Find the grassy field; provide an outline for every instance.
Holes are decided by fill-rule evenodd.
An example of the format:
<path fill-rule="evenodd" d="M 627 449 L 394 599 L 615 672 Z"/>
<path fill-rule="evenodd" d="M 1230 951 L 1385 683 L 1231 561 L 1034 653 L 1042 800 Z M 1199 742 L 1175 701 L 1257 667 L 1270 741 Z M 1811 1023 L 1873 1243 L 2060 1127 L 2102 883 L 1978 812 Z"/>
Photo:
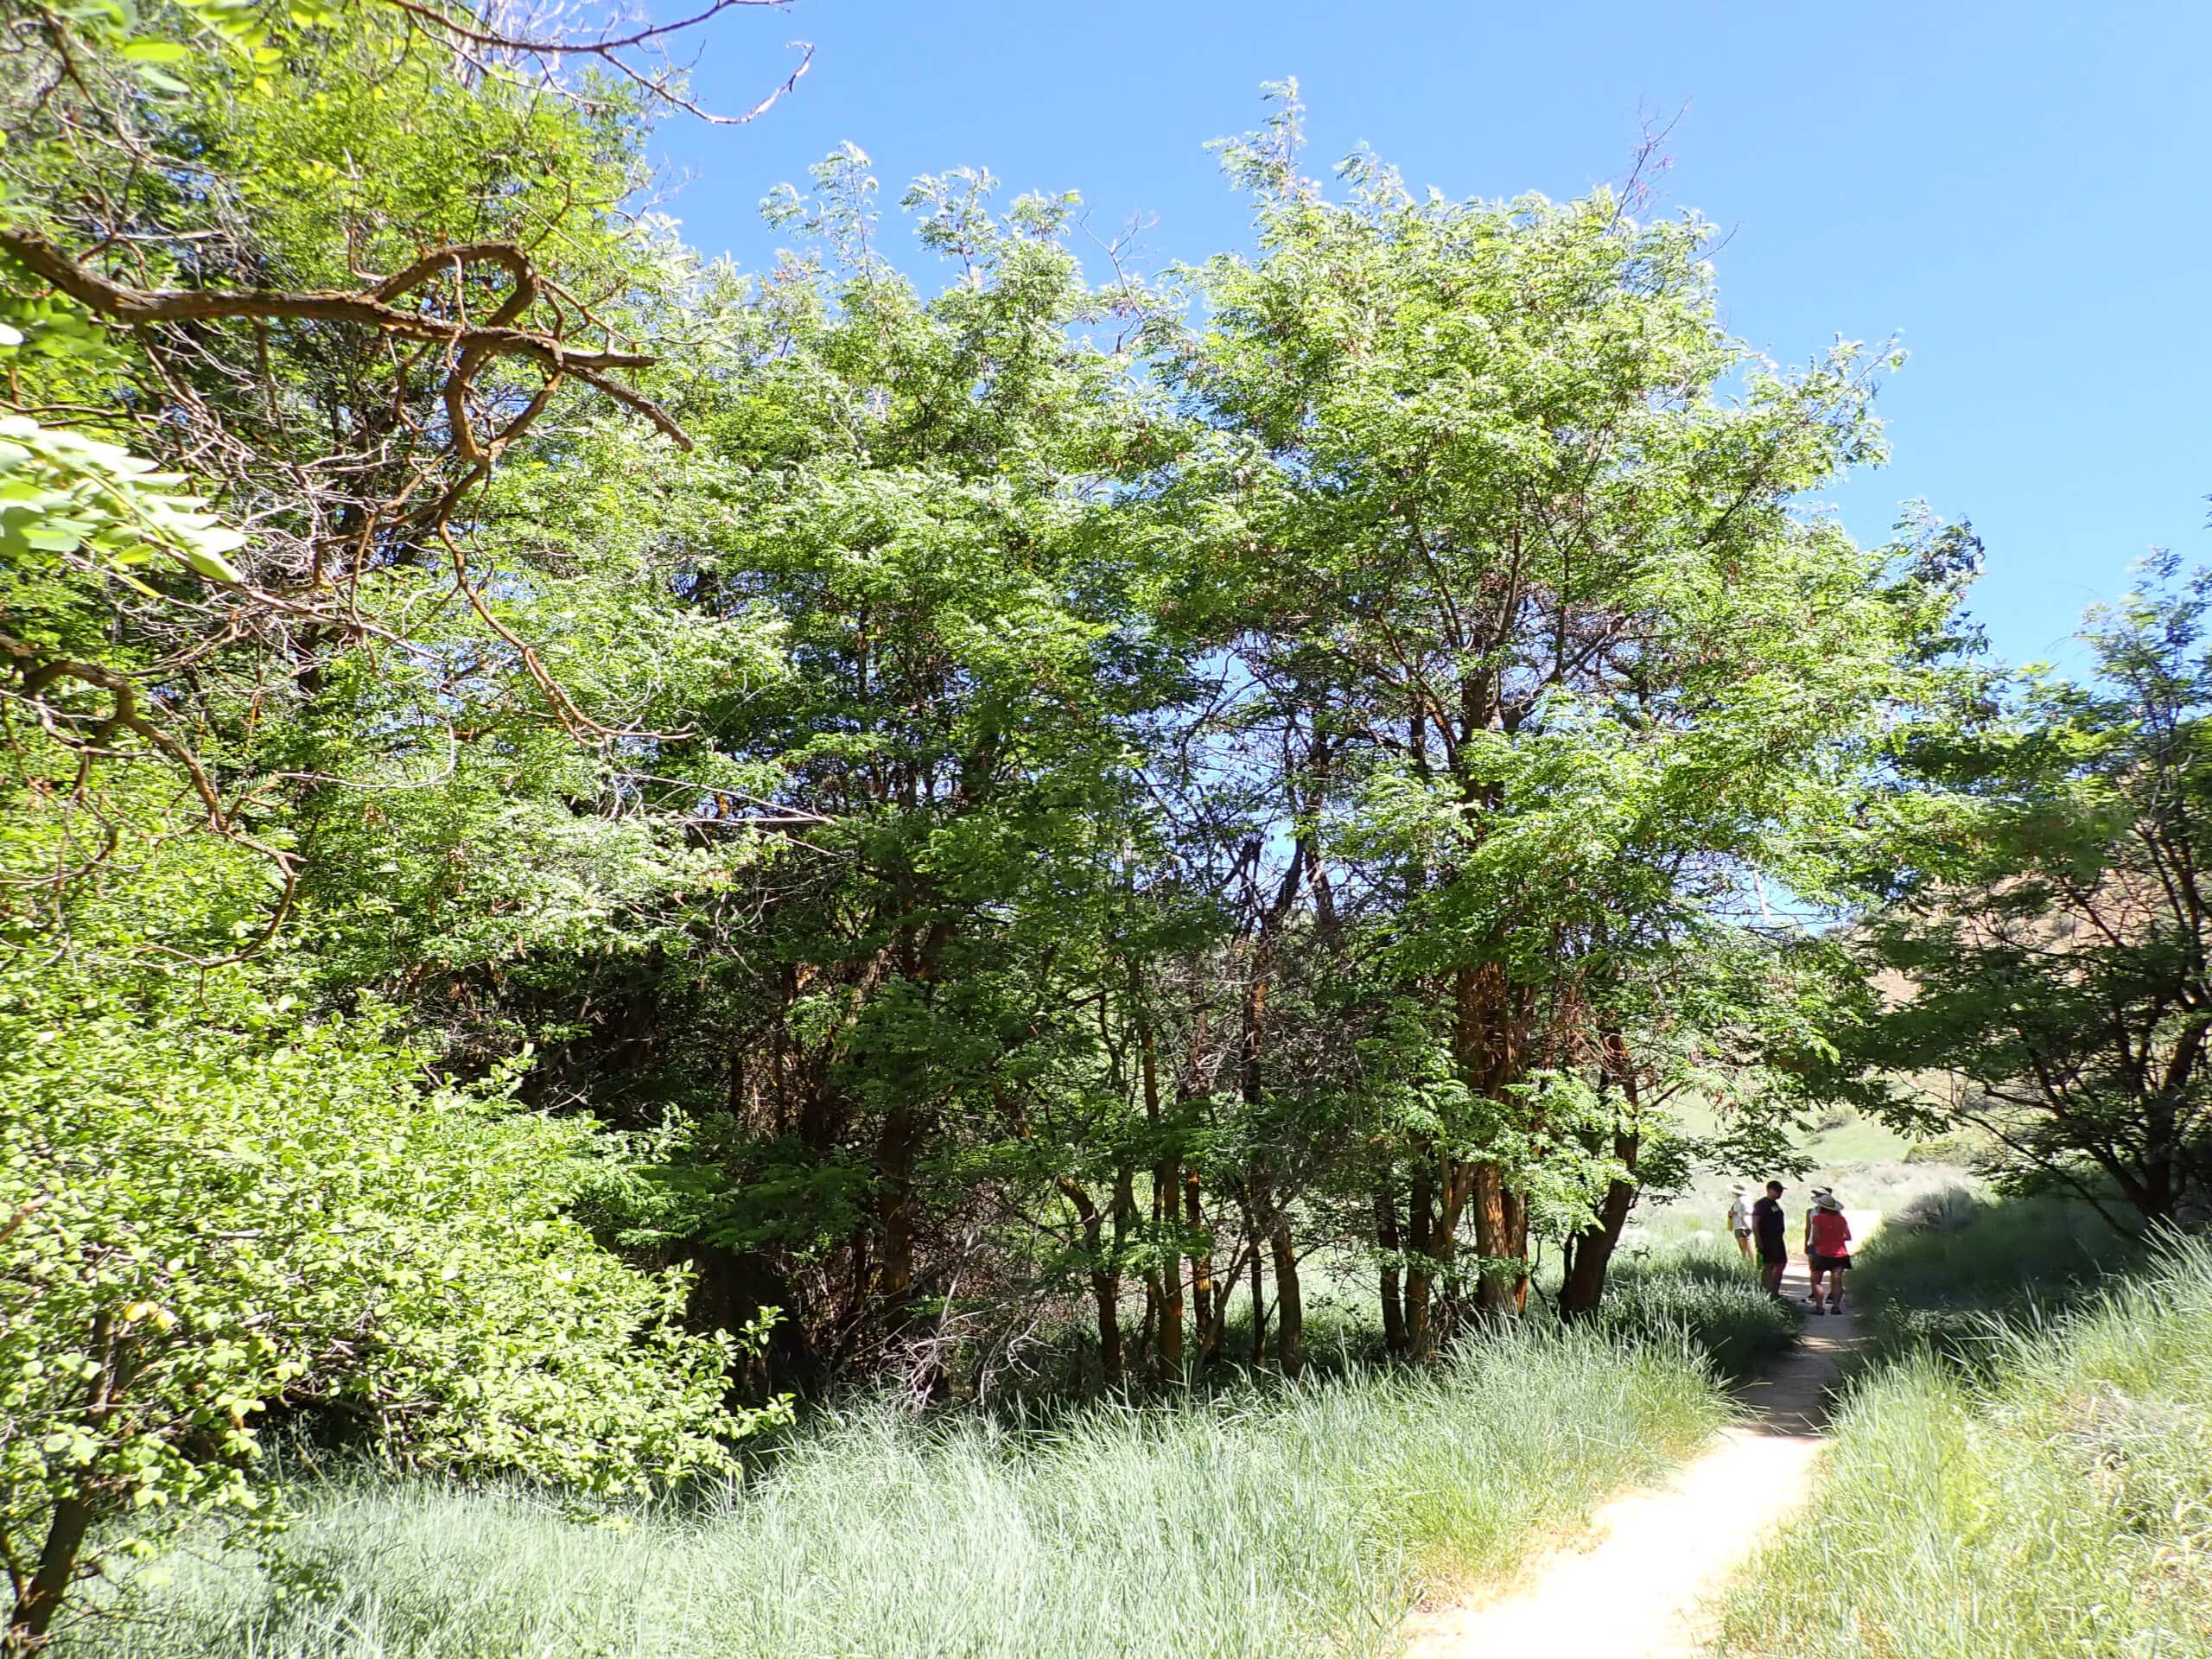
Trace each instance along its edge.
<path fill-rule="evenodd" d="M 1809 1516 L 1754 1566 L 1726 1606 L 1726 1649 L 1732 1656 L 1823 1655 L 1839 1659 L 2199 1659 L 2212 1649 L 2212 1249 L 2183 1244 L 2090 1292 L 2076 1269 L 2081 1240 L 2060 1227 L 2048 1206 L 2006 1206 L 1942 1238 L 1955 1279 L 1902 1237 L 1882 1241 L 1885 1295 L 1899 1305 L 1919 1286 L 1975 1280 L 2032 1313 L 1996 1330 L 1986 1317 L 1971 1366 L 1927 1351 L 1873 1368 L 1851 1391 Z M 2066 1273 L 2038 1287 L 2024 1284 L 2026 1249 L 2044 1250 L 2044 1265 Z"/>
<path fill-rule="evenodd" d="M 882 1407 L 819 1414 L 766 1457 L 748 1484 L 658 1509 L 594 1512 L 538 1494 L 395 1479 L 364 1470 L 293 1483 L 297 1522 L 268 1553 L 183 1551 L 113 1600 L 129 1617 L 82 1626 L 57 1647 L 66 1659 L 712 1659 L 1116 1658 L 1169 1651 L 1194 1659 L 1389 1655 L 1402 1614 L 1425 1592 L 1508 1576 L 1532 1547 L 1577 1527 L 1609 1491 L 1661 1474 L 1727 1420 L 1723 1380 L 1752 1372 L 1796 1339 L 1797 1319 L 1761 1294 L 1730 1245 L 1690 1238 L 1647 1243 L 1619 1262 L 1599 1319 L 1563 1330 L 1540 1294 L 1524 1327 L 1457 1344 L 1450 1363 L 1419 1375 L 1382 1364 L 1366 1277 L 1314 1274 L 1306 1384 L 1233 1376 L 1209 1394 L 1151 1404 L 1057 1402 L 992 1416 L 963 1408 L 918 1418 Z"/>
<path fill-rule="evenodd" d="M 133 1624 L 85 1629 L 60 1649 L 70 1659 L 565 1659 L 851 1658 L 1085 1659 L 1172 1652 L 1195 1659 L 1388 1653 L 1397 1618 L 1424 1586 L 1506 1573 L 1535 1541 L 1577 1524 L 1609 1490 L 1653 1476 L 1707 1437 L 1728 1411 L 1707 1366 L 1679 1338 L 1631 1346 L 1595 1332 L 1537 1332 L 1466 1344 L 1452 1365 L 1151 1407 L 1090 1407 L 1025 1429 L 963 1416 L 920 1421 L 870 1409 L 815 1424 L 751 1484 L 690 1510 L 588 1517 L 522 1496 L 360 1478 L 302 1488 L 278 1571 L 245 1553 L 177 1561 Z"/>

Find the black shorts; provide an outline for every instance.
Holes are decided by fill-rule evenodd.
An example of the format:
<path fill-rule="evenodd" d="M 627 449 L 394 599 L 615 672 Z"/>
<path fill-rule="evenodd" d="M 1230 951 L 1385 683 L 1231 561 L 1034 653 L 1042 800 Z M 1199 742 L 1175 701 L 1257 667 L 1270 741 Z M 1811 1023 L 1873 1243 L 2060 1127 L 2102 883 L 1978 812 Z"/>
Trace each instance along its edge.
<path fill-rule="evenodd" d="M 1841 1272 L 1848 1269 L 1853 1263 L 1850 1255 L 1834 1256 L 1816 1255 L 1810 1256 L 1811 1266 L 1814 1270 L 1822 1272 Z"/>
<path fill-rule="evenodd" d="M 1787 1265 L 1787 1251 L 1783 1247 L 1761 1245 L 1758 1258 L 1764 1266 Z"/>

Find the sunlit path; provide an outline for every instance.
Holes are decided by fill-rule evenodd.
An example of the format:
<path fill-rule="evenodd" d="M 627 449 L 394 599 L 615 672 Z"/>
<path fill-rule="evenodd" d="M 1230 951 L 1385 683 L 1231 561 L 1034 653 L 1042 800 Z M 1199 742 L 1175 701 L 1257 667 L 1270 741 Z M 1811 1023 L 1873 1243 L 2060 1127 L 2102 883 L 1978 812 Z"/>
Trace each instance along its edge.
<path fill-rule="evenodd" d="M 1860 1338 L 1847 1291 L 1845 1313 L 1807 1318 L 1804 1338 L 1783 1362 L 1739 1393 L 1751 1417 L 1719 1435 L 1710 1448 L 1661 1485 L 1624 1493 L 1599 1510 L 1586 1540 L 1536 1560 L 1515 1588 L 1492 1599 L 1420 1611 L 1408 1625 L 1408 1659 L 1462 1659 L 1543 1650 L 1623 1659 L 1700 1659 L 1710 1650 L 1709 1605 L 1726 1579 L 1807 1502 L 1826 1433 L 1827 1391 Z M 1791 1262 L 1784 1291 L 1802 1304 L 1808 1287 L 1802 1262 Z M 1879 1221 L 1876 1212 L 1852 1211 L 1853 1231 L 1863 1241 Z"/>

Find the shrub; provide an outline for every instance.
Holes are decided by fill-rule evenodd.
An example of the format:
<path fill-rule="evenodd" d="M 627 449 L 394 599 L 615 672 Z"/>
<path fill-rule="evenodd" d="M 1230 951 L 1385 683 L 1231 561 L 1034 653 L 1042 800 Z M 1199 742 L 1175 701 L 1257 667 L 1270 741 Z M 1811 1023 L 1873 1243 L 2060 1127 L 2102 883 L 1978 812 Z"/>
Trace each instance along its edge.
<path fill-rule="evenodd" d="M 1959 1184 L 1921 1192 L 1885 1219 L 1885 1226 L 1893 1236 L 1901 1233 L 1955 1233 L 1971 1225 L 1983 1213 L 1983 1204 L 1972 1190 Z"/>
<path fill-rule="evenodd" d="M 1676 1341 L 1707 1357 L 1719 1373 L 1732 1379 L 1749 1376 L 1794 1343 L 1800 1329 L 1796 1315 L 1765 1293 L 1733 1246 L 1693 1245 L 1632 1255 L 1616 1264 L 1597 1318 L 1601 1327 L 1624 1341 Z"/>
<path fill-rule="evenodd" d="M 194 1514 L 266 1524 L 259 1430 L 270 1415 L 308 1414 L 395 1465 L 518 1473 L 574 1488 L 640 1489 L 725 1462 L 723 1438 L 747 1426 L 722 1409 L 726 1346 L 677 1330 L 681 1283 L 639 1274 L 601 1249 L 565 1211 L 589 1168 L 588 1130 L 517 1111 L 497 1098 L 423 1084 L 419 1057 L 385 1041 L 373 1019 L 307 1020 L 240 968 L 171 981 L 154 972 L 84 976 L 24 955 L 0 969 L 0 1223 L 10 1236 L 0 1278 L 0 1549 L 16 1573 L 17 1638 L 35 1641 L 115 1522 L 131 1521 L 122 1549 L 150 1548 L 167 1522 Z"/>

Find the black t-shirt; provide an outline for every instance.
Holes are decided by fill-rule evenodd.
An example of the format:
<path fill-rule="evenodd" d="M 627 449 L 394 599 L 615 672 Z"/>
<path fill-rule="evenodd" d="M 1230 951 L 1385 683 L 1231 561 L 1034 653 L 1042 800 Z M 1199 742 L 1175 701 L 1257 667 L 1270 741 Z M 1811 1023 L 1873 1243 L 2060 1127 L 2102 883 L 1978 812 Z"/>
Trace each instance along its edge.
<path fill-rule="evenodd" d="M 1785 1219 L 1780 1202 L 1770 1196 L 1764 1196 L 1752 1207 L 1752 1216 L 1757 1240 L 1763 1251 L 1782 1252 L 1785 1249 Z"/>

